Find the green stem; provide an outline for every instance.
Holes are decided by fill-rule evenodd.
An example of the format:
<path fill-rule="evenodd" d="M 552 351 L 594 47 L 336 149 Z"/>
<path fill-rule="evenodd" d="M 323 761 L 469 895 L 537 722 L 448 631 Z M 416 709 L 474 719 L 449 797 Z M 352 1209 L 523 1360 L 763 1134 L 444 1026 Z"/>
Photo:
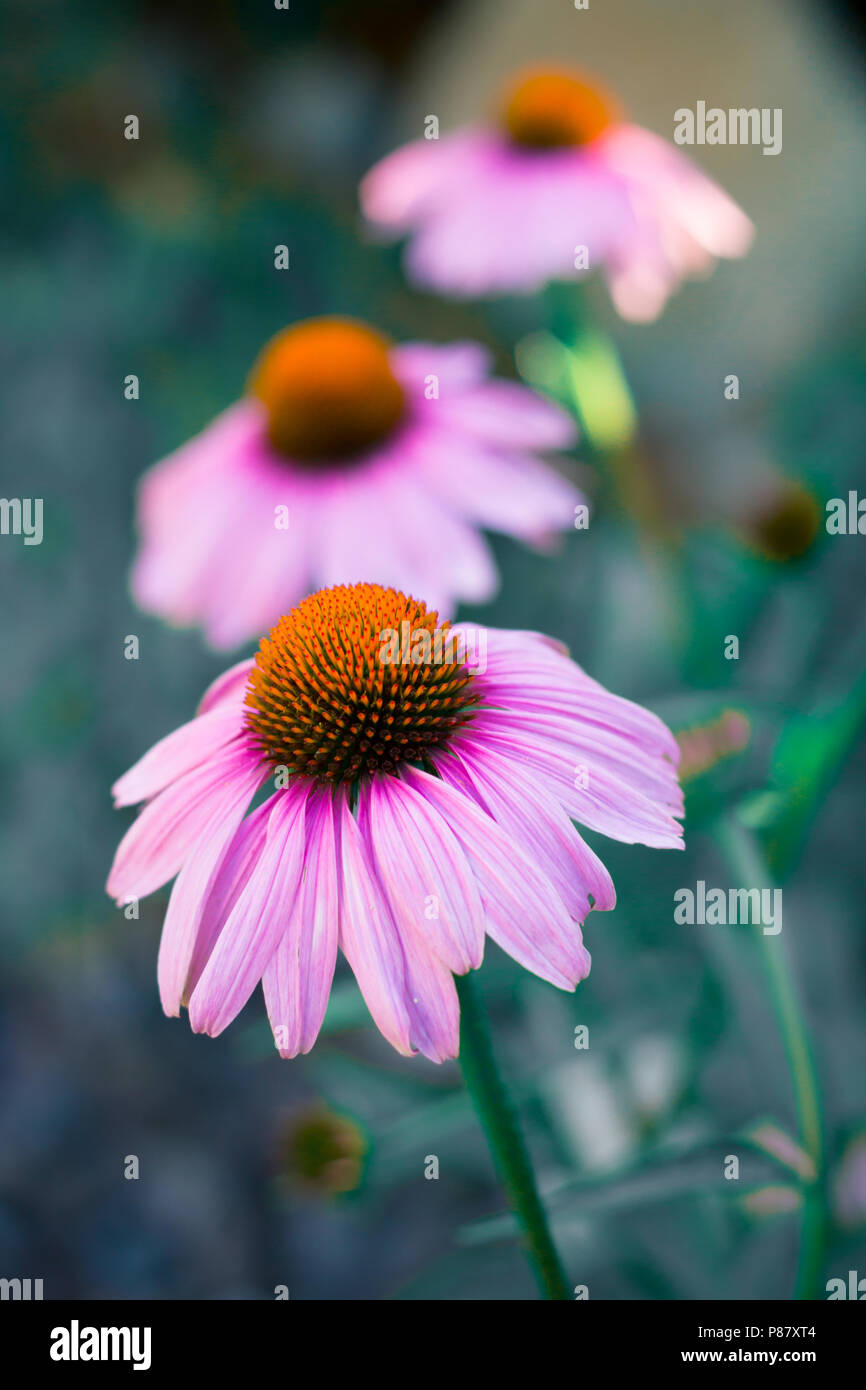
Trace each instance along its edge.
<path fill-rule="evenodd" d="M 826 1223 L 823 1189 L 823 1126 L 818 1082 L 810 1043 L 794 980 L 787 947 L 781 935 L 771 936 L 762 931 L 758 935 L 773 1008 L 783 1043 L 791 1081 L 801 1146 L 812 1162 L 813 1176 L 805 1187 L 796 1289 L 796 1298 L 806 1299 L 816 1296 L 816 1285 L 820 1273 Z M 760 846 L 751 833 L 738 819 L 731 817 L 719 823 L 718 838 L 732 868 L 745 888 L 770 886 L 770 872 Z"/>
<path fill-rule="evenodd" d="M 543 1296 L 552 1300 L 570 1300 L 571 1293 L 550 1233 L 545 1213 L 537 1189 L 531 1162 L 519 1128 L 518 1122 L 495 1060 L 483 1001 L 472 971 L 455 979 L 461 1008 L 461 1038 L 460 1061 L 465 1081 L 486 1136 L 500 1181 L 522 1229 L 528 1256 Z"/>

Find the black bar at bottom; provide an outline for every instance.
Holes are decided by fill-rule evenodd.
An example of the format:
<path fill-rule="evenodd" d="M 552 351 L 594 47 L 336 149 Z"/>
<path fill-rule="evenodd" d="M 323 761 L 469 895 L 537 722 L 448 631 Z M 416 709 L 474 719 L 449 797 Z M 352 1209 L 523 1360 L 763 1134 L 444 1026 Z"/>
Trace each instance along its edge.
<path fill-rule="evenodd" d="M 513 1374 L 516 1350 L 524 1370 L 543 1377 L 566 1356 L 578 1384 L 590 1366 L 645 1375 L 708 1366 L 778 1369 L 805 1367 L 826 1375 L 859 1364 L 866 1324 L 862 1311 L 841 1301 L 791 1302 L 639 1302 L 507 1303 L 315 1303 L 289 1300 L 261 1302 L 2 1301 L 0 1308 L 3 1361 L 56 1379 L 133 1374 L 192 1373 L 199 1384 L 212 1376 L 284 1376 L 289 1380 L 324 1374 L 329 1380 L 343 1368 L 354 1378 L 387 1375 L 429 1384 L 438 1363 L 448 1375 L 476 1366 L 487 1375 L 505 1356 Z"/>

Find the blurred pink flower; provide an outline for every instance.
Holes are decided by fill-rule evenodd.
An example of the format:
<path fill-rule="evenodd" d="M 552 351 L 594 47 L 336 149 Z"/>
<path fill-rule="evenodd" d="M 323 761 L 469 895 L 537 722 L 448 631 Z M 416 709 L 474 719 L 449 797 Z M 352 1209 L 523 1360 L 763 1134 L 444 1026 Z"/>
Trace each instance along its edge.
<path fill-rule="evenodd" d="M 656 716 L 591 681 L 556 642 L 535 633 L 442 626 L 426 605 L 377 585 L 358 584 L 312 594 L 274 627 L 253 661 L 240 662 L 210 686 L 195 718 L 153 747 L 113 788 L 118 806 L 147 803 L 119 845 L 107 889 L 121 903 L 149 895 L 174 877 L 159 950 L 158 977 L 163 1009 L 174 1016 L 186 1002 L 193 1030 L 217 1036 L 237 1015 L 261 980 L 277 1049 L 285 1058 L 310 1050 L 322 1025 L 339 946 L 348 960 L 375 1022 L 396 1050 L 440 1061 L 458 1054 L 460 1012 L 453 977 L 481 965 L 485 933 L 526 968 L 562 989 L 572 990 L 591 968 L 579 928 L 592 907 L 608 911 L 616 900 L 611 877 L 571 820 L 623 842 L 681 849 L 682 797 L 676 776 L 677 742 Z M 384 639 L 407 624 L 413 644 L 396 657 Z M 276 789 L 250 812 L 250 803 L 267 782 Z M 444 660 L 429 656 L 447 638 Z"/>
<path fill-rule="evenodd" d="M 718 257 L 737 257 L 746 253 L 752 239 L 753 225 L 739 207 L 672 144 L 622 119 L 612 99 L 569 71 L 533 70 L 516 78 L 495 125 L 464 129 L 440 139 L 422 139 L 403 146 L 377 164 L 361 183 L 361 205 L 367 220 L 386 233 L 409 236 L 407 271 L 420 286 L 453 295 L 466 296 L 536 291 L 551 279 L 570 278 L 602 266 L 617 310 L 626 320 L 647 321 L 656 318 L 683 278 L 709 272 Z"/>
<path fill-rule="evenodd" d="M 257 635 L 313 588 L 368 578 L 425 593 L 444 614 L 452 613 L 457 600 L 484 601 L 494 593 L 499 579 L 480 526 L 504 532 L 538 546 L 574 524 L 574 508 L 583 499 L 571 484 L 536 457 L 538 450 L 567 448 L 575 441 L 575 426 L 562 409 L 523 386 L 489 377 L 489 354 L 476 344 L 390 346 L 377 332 L 348 319 L 314 319 L 292 326 L 266 346 L 251 376 L 249 393 L 186 445 L 148 471 L 140 485 L 137 520 L 141 543 L 132 574 L 132 592 L 139 605 L 181 626 L 201 624 L 211 645 L 225 650 Z"/>

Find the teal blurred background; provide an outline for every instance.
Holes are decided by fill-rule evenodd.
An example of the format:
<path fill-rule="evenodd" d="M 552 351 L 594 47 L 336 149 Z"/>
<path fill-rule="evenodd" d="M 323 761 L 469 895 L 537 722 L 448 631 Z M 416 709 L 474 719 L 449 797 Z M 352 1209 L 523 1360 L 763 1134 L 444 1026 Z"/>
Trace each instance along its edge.
<path fill-rule="evenodd" d="M 309 1058 L 277 1060 L 259 999 L 215 1042 L 160 1014 L 154 970 L 165 892 L 130 922 L 103 895 L 108 865 L 129 815 L 111 810 L 109 784 L 155 740 L 190 717 L 202 689 L 230 661 L 135 610 L 127 591 L 137 476 L 237 397 L 261 343 L 291 319 L 329 311 L 364 316 L 395 337 L 487 342 L 502 374 L 515 374 L 514 347 L 548 324 L 552 297 L 459 305 L 416 293 L 403 278 L 398 250 L 369 243 L 357 219 L 357 178 L 397 141 L 419 135 L 430 111 L 446 131 L 481 113 L 514 64 L 547 59 L 596 69 L 639 121 L 670 137 L 675 108 L 696 102 L 784 107 L 784 152 L 774 160 L 749 147 L 692 151 L 758 223 L 754 252 L 679 294 L 658 325 L 619 324 L 600 285 L 558 292 L 557 305 L 613 395 L 627 380 L 638 412 L 639 432 L 610 448 L 592 427 L 569 467 L 595 501 L 592 524 L 546 558 L 494 540 L 504 582 L 496 603 L 462 616 L 554 633 L 595 678 L 659 711 L 682 737 L 688 778 L 685 855 L 593 841 L 614 873 L 619 907 L 586 923 L 593 973 L 572 997 L 526 975 L 490 945 L 481 976 L 501 1062 L 517 1098 L 569 1276 L 596 1298 L 786 1298 L 866 1267 L 866 954 L 863 891 L 866 536 L 826 534 L 825 502 L 865 487 L 863 108 L 856 81 L 861 35 L 844 6 L 786 3 L 694 7 L 685 0 L 634 0 L 581 13 L 553 1 L 260 5 L 6 1 L 2 45 L 0 313 L 3 496 L 44 498 L 44 543 L 1 535 L 0 769 L 0 1276 L 44 1278 L 46 1297 L 269 1298 L 280 1284 L 295 1298 L 535 1298 L 457 1068 L 400 1059 L 377 1034 L 342 965 L 323 1037 Z M 784 930 L 675 925 L 673 892 L 696 883 L 745 887 L 756 862 L 760 884 L 783 886 Z M 789 966 L 818 1075 L 823 1152 L 813 1181 L 766 964 Z M 273 247 L 291 246 L 292 271 L 274 271 Z M 123 115 L 140 116 L 141 140 L 123 140 Z M 723 399 L 726 374 L 740 375 L 740 400 Z M 140 660 L 124 660 L 126 635 L 140 637 Z M 141 380 L 140 400 L 123 399 L 128 373 Z M 740 1157 L 740 1179 L 723 1178 L 725 1156 Z M 739 660 L 724 659 L 727 636 L 739 637 Z M 138 1181 L 123 1178 L 129 1155 L 139 1157 Z M 589 1049 L 575 1048 L 577 1026 L 589 1027 Z"/>

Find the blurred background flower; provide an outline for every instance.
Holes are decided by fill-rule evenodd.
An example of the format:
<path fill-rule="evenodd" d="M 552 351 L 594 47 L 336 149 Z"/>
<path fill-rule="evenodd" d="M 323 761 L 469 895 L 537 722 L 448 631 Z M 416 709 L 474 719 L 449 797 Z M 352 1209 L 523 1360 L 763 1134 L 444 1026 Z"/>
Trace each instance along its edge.
<path fill-rule="evenodd" d="M 623 119 L 614 98 L 578 70 L 535 67 L 512 78 L 490 125 L 479 122 L 464 130 L 439 133 L 438 116 L 423 138 L 394 151 L 368 173 L 361 186 L 362 209 L 375 228 L 411 238 L 406 256 L 407 273 L 423 287 L 445 293 L 473 296 L 539 289 L 551 279 L 580 277 L 602 266 L 617 309 L 624 318 L 640 322 L 656 318 L 683 277 L 709 273 L 716 257 L 743 256 L 751 241 L 752 227 L 744 213 L 672 145 Z"/>
<path fill-rule="evenodd" d="M 182 626 L 201 623 L 213 647 L 229 648 L 258 637 L 312 590 L 342 583 L 373 582 L 396 586 L 423 599 L 444 618 L 452 615 L 457 601 L 484 602 L 497 590 L 496 566 L 478 528 L 484 525 L 542 548 L 573 523 L 582 496 L 566 479 L 540 461 L 538 450 L 568 448 L 577 432 L 566 412 L 520 384 L 489 379 L 489 354 L 476 344 L 393 344 L 365 324 L 336 317 L 304 320 L 282 331 L 262 350 L 250 376 L 248 394 L 184 446 L 147 472 L 139 487 L 137 517 L 141 541 L 131 580 L 133 594 L 142 607 Z"/>
<path fill-rule="evenodd" d="M 278 1175 L 289 1190 L 325 1197 L 351 1192 L 360 1186 L 363 1174 L 363 1163 L 368 1147 L 367 1141 L 359 1126 L 348 1116 L 340 1113 L 324 1104 L 315 1102 L 293 1112 L 285 1118 L 278 1137 L 276 1164 Z"/>

